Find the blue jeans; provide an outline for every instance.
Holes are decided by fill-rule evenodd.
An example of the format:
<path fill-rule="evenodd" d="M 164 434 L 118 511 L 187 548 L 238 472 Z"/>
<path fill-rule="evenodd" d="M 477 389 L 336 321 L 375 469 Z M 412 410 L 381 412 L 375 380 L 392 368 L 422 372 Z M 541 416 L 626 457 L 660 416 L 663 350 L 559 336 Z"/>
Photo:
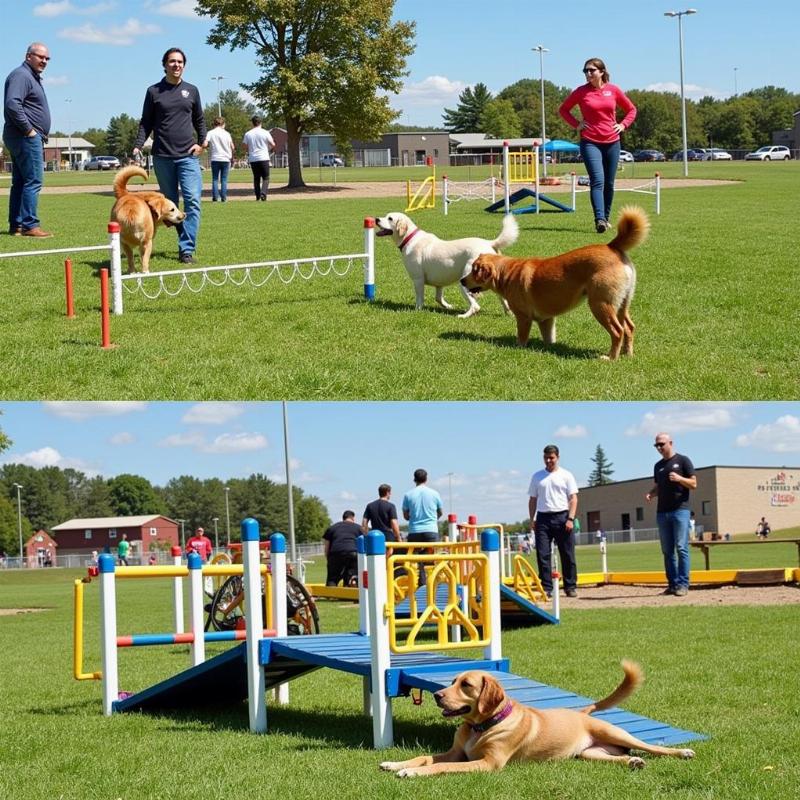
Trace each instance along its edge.
<path fill-rule="evenodd" d="M 202 188 L 202 177 L 198 157 L 192 156 L 176 159 L 159 156 L 153 156 L 153 164 L 160 190 L 177 205 L 179 201 L 179 192 L 183 199 L 183 207 L 186 217 L 183 222 L 175 226 L 178 233 L 179 253 L 194 253 L 200 222 L 200 203 Z"/>
<path fill-rule="evenodd" d="M 610 220 L 611 210 L 614 192 L 614 183 L 621 149 L 619 140 L 608 144 L 599 144 L 581 139 L 580 144 L 580 151 L 588 173 L 590 182 L 590 197 L 595 220 Z"/>
<path fill-rule="evenodd" d="M 43 184 L 43 141 L 40 134 L 30 137 L 22 135 L 13 127 L 6 125 L 4 131 L 4 140 L 13 158 L 12 177 L 9 200 L 9 228 L 11 232 L 20 227 L 27 231 L 40 226 L 38 214 L 38 196 Z"/>
<path fill-rule="evenodd" d="M 689 533 L 690 509 L 679 509 L 674 511 L 657 513 L 657 521 L 667 580 L 670 588 L 689 587 L 690 562 L 688 537 Z"/>
<path fill-rule="evenodd" d="M 216 200 L 220 199 L 224 202 L 227 198 L 227 183 L 230 166 L 230 161 L 211 161 L 212 181 L 212 199 Z"/>

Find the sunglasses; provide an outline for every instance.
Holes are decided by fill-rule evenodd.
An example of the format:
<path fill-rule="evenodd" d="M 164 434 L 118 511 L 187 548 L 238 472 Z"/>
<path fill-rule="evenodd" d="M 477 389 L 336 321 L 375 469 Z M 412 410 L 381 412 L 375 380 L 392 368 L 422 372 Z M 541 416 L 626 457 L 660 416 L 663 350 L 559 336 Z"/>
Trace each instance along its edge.
<path fill-rule="evenodd" d="M 666 442 L 657 442 L 652 445 L 656 448 L 661 448 L 665 447 L 670 443 Z"/>
<path fill-rule="evenodd" d="M 590 67 L 592 68 L 585 68 L 581 71 L 586 74 L 590 73 L 599 72 L 600 70 L 596 68 Z"/>

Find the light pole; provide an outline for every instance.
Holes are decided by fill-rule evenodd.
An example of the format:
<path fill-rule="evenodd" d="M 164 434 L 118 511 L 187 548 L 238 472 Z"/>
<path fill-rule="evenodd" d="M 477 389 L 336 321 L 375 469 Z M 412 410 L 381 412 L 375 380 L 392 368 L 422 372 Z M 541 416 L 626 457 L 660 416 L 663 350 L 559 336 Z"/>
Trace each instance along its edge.
<path fill-rule="evenodd" d="M 453 514 L 452 489 L 452 480 L 454 473 L 450 472 L 446 474 L 448 478 L 449 498 L 449 506 L 448 513 Z"/>
<path fill-rule="evenodd" d="M 230 525 L 229 502 L 229 495 L 230 487 L 226 486 L 224 487 L 225 495 L 225 501 L 226 523 L 226 536 L 227 546 L 230 547 Z"/>
<path fill-rule="evenodd" d="M 733 67 L 734 73 L 734 96 L 738 96 L 738 90 L 737 75 L 738 67 Z"/>
<path fill-rule="evenodd" d="M 18 519 L 19 550 L 20 558 L 20 567 L 24 567 L 23 546 L 21 518 L 21 501 L 20 492 L 23 487 L 19 483 L 14 483 L 13 486 L 17 491 Z"/>
<path fill-rule="evenodd" d="M 697 13 L 696 9 L 689 9 L 677 12 L 673 11 L 664 12 L 665 17 L 678 17 L 679 41 L 680 71 L 680 82 L 682 125 L 683 159 L 683 176 L 688 178 L 687 130 L 686 111 L 684 85 L 684 65 L 683 42 L 682 17 L 688 15 Z"/>
<path fill-rule="evenodd" d="M 545 146 L 545 117 L 544 94 L 543 63 L 543 54 L 550 51 L 541 45 L 538 45 L 531 50 L 539 53 L 540 67 L 540 90 L 541 112 L 541 128 L 542 150 L 542 163 L 543 175 L 547 177 L 547 166 Z"/>
<path fill-rule="evenodd" d="M 218 532 L 217 525 L 219 518 L 215 517 L 211 519 L 214 524 L 215 549 L 217 551 L 219 547 L 218 540 Z"/>
<path fill-rule="evenodd" d="M 73 164 L 72 154 L 71 131 L 71 121 L 68 114 L 67 122 L 68 136 L 68 156 L 69 168 L 71 172 Z M 66 98 L 65 103 L 71 104 L 72 101 L 71 98 Z"/>
<path fill-rule="evenodd" d="M 177 522 L 179 522 L 181 526 L 181 549 L 185 551 L 185 536 L 184 527 L 185 519 L 178 519 Z"/>
<path fill-rule="evenodd" d="M 221 116 L 221 96 L 220 83 L 225 77 L 220 75 L 218 76 L 212 76 L 212 80 L 217 80 L 217 94 L 218 112 L 218 116 L 222 117 Z"/>

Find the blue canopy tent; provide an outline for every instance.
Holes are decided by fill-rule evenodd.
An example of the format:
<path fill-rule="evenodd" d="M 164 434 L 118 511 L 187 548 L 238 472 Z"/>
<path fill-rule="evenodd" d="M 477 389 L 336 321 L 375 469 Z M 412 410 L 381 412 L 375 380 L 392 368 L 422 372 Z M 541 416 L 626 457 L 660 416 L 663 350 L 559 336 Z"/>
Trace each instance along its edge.
<path fill-rule="evenodd" d="M 547 152 L 555 152 L 566 153 L 579 152 L 580 148 L 577 144 L 564 140 L 550 140 L 545 144 L 544 149 Z"/>

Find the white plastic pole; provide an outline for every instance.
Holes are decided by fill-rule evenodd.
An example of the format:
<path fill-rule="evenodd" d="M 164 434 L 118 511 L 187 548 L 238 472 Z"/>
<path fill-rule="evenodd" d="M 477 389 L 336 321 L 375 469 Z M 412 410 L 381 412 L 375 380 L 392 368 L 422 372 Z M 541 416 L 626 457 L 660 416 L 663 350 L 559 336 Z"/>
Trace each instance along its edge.
<path fill-rule="evenodd" d="M 267 721 L 264 670 L 259 662 L 259 644 L 263 636 L 263 627 L 259 546 L 260 531 L 258 521 L 252 518 L 247 518 L 241 522 L 242 549 L 244 570 L 243 579 L 247 617 L 246 628 L 246 642 L 249 718 L 250 732 L 263 733 L 267 728 Z"/>
<path fill-rule="evenodd" d="M 371 703 L 373 726 L 373 745 L 375 749 L 383 749 L 393 746 L 393 726 L 391 702 L 387 695 L 387 683 L 386 674 L 391 662 L 389 642 L 389 624 L 384 611 L 387 601 L 386 545 L 383 533 L 372 531 L 366 535 L 365 548 L 369 589 L 368 611 L 369 615 L 371 658 Z"/>
<path fill-rule="evenodd" d="M 446 175 L 443 175 L 442 180 L 443 189 L 442 190 L 444 215 L 447 216 L 448 214 L 449 197 L 448 188 L 448 179 Z"/>
<path fill-rule="evenodd" d="M 183 579 L 180 575 L 173 578 L 173 596 L 174 618 L 174 632 L 180 634 L 184 632 L 184 610 L 183 587 Z M 173 546 L 171 550 L 171 554 L 173 558 L 173 565 L 177 567 L 181 566 L 182 560 L 182 549 L 178 546 Z"/>
<path fill-rule="evenodd" d="M 576 209 L 577 177 L 576 172 L 571 172 L 571 202 L 572 210 L 575 211 Z"/>
<path fill-rule="evenodd" d="M 508 141 L 503 141 L 503 168 L 504 190 L 504 213 L 506 214 L 510 213 L 510 192 L 509 169 L 509 145 Z"/>
<path fill-rule="evenodd" d="M 490 644 L 484 648 L 484 659 L 500 659 L 502 655 L 501 595 L 500 594 L 501 577 L 500 572 L 500 537 L 498 531 L 490 528 L 481 532 L 481 550 L 488 558 L 488 580 L 489 586 L 488 597 L 483 599 L 488 605 L 488 611 L 491 633 Z"/>
<path fill-rule="evenodd" d="M 104 716 L 110 716 L 113 712 L 113 704 L 118 698 L 117 626 L 116 611 L 115 578 L 115 563 L 112 555 L 103 552 L 98 559 L 98 566 L 100 578 L 101 626 L 103 708 Z"/>
<path fill-rule="evenodd" d="M 365 537 L 359 536 L 356 541 L 357 547 L 358 591 L 359 603 L 359 633 L 363 635 L 369 635 L 369 625 L 368 608 L 366 564 L 365 549 Z"/>
<path fill-rule="evenodd" d="M 452 513 L 448 515 L 448 532 L 447 539 L 451 542 L 457 542 L 459 538 L 458 528 L 457 515 Z"/>
<path fill-rule="evenodd" d="M 272 584 L 272 606 L 275 629 L 277 636 L 286 637 L 288 631 L 286 611 L 287 594 L 286 565 L 286 543 L 283 534 L 275 532 L 270 538 L 270 557 Z M 277 689 L 277 700 L 279 704 L 286 705 L 289 701 L 289 690 L 288 683 L 283 682 Z"/>
<path fill-rule="evenodd" d="M 660 191 L 661 187 L 661 176 L 659 172 L 655 172 L 655 182 L 656 204 L 656 215 L 660 215 L 661 207 L 661 195 Z"/>
<path fill-rule="evenodd" d="M 539 147 L 535 145 L 534 148 L 534 180 L 535 184 L 534 188 L 536 199 L 536 212 L 537 216 L 540 212 L 541 203 L 539 197 L 539 171 L 538 167 L 539 159 Z M 546 175 L 546 168 L 545 173 Z"/>
<path fill-rule="evenodd" d="M 556 619 L 560 619 L 560 574 L 558 556 L 558 551 L 554 542 L 551 546 L 551 567 L 553 575 L 552 582 L 552 605 L 553 615 Z"/>
<path fill-rule="evenodd" d="M 364 218 L 364 251 L 367 255 L 366 261 L 364 265 L 364 296 L 366 300 L 371 301 L 375 299 L 375 259 L 374 254 L 375 232 L 375 219 L 371 217 Z"/>
<path fill-rule="evenodd" d="M 602 570 L 604 577 L 604 581 L 607 582 L 608 580 L 607 548 L 606 538 L 601 537 L 600 542 L 600 550 L 602 566 Z"/>
<path fill-rule="evenodd" d="M 202 560 L 198 553 L 193 552 L 188 555 L 187 564 L 189 571 L 190 599 L 190 624 L 194 639 L 191 648 L 191 662 L 194 667 L 203 663 L 205 659 L 205 649 L 203 607 L 203 589 Z"/>
<path fill-rule="evenodd" d="M 110 269 L 112 285 L 113 303 L 112 311 L 116 315 L 122 315 L 123 311 L 123 295 L 121 263 L 120 236 L 120 225 L 116 222 L 109 222 L 108 226 L 110 257 Z"/>

